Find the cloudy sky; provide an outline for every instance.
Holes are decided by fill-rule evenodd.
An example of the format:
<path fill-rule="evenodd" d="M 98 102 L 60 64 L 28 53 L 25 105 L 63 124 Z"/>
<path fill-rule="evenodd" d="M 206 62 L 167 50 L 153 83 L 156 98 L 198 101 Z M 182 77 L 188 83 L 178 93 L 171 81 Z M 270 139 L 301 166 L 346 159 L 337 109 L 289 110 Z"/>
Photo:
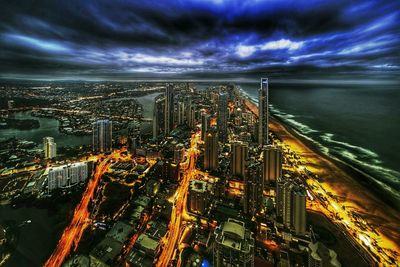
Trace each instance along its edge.
<path fill-rule="evenodd" d="M 0 13 L 0 77 L 131 77 L 191 75 L 230 76 L 265 73 L 279 74 L 296 73 L 400 73 L 400 0 L 386 1 L 326 1 L 235 0 L 117 1 L 43 1 L 3 1 Z"/>

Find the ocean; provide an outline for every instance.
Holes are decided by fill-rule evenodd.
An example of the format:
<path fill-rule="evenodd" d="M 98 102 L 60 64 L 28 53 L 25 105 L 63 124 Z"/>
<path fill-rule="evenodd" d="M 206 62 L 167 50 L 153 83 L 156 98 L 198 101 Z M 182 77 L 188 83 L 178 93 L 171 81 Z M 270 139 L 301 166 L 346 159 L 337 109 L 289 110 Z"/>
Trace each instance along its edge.
<path fill-rule="evenodd" d="M 400 88 L 398 84 L 385 81 L 323 81 L 294 81 L 290 82 L 269 80 L 269 101 L 271 114 L 283 121 L 301 135 L 315 144 L 324 154 L 342 161 L 372 176 L 382 189 L 396 198 L 400 198 L 400 142 L 399 138 L 400 126 Z M 246 82 L 237 84 L 245 95 L 257 103 L 259 82 Z"/>

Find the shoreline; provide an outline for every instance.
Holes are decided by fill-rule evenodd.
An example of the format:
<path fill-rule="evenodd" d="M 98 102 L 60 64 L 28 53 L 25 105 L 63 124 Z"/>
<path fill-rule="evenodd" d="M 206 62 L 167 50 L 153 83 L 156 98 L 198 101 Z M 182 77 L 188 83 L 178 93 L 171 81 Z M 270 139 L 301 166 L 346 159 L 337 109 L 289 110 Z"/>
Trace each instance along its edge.
<path fill-rule="evenodd" d="M 367 176 L 358 170 L 346 164 L 324 154 L 309 140 L 301 136 L 293 129 L 285 123 L 274 117 L 270 117 L 269 127 L 277 136 L 304 160 L 308 170 L 318 175 L 322 185 L 340 199 L 341 205 L 352 208 L 362 215 L 371 227 L 376 229 L 379 233 L 385 236 L 388 240 L 392 241 L 394 250 L 400 251 L 399 246 L 394 244 L 400 244 L 400 234 L 398 230 L 400 227 L 400 212 L 386 201 L 382 200 L 381 196 L 384 192 L 377 193 L 378 188 L 373 188 Z M 258 106 L 245 96 L 243 96 L 246 102 L 246 107 L 258 117 Z M 386 246 L 388 242 L 383 242 Z"/>
<path fill-rule="evenodd" d="M 373 176 L 344 161 L 325 154 L 321 151 L 316 144 L 304 137 L 289 125 L 279 118 L 275 116 L 270 116 L 271 120 L 279 124 L 294 137 L 300 141 L 318 155 L 328 161 L 330 161 L 339 168 L 359 182 L 366 190 L 370 190 L 372 193 L 386 204 L 392 206 L 393 204 L 395 211 L 400 212 L 400 201 L 390 194 L 386 194 L 376 181 L 373 180 Z"/>

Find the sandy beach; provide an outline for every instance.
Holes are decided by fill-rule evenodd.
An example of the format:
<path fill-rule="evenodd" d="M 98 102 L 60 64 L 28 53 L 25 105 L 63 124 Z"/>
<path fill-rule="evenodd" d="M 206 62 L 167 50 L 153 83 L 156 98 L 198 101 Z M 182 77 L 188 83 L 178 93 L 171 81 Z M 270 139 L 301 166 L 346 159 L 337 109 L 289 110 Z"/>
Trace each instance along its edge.
<path fill-rule="evenodd" d="M 274 132 L 293 151 L 300 156 L 307 169 L 318 175 L 319 179 L 318 185 L 322 186 L 324 190 L 334 196 L 336 202 L 340 207 L 346 207 L 346 213 L 351 210 L 362 216 L 366 223 L 379 234 L 370 234 L 377 237 L 379 247 L 387 249 L 388 252 L 393 251 L 390 255 L 395 255 L 398 263 L 400 260 L 400 230 L 400 212 L 396 209 L 384 201 L 372 190 L 368 187 L 368 183 L 362 183 L 363 180 L 367 182 L 367 178 L 361 173 L 342 163 L 328 157 L 316 149 L 311 142 L 302 137 L 281 122 L 274 118 L 271 118 L 269 124 L 270 130 Z M 257 115 L 258 109 L 255 104 L 247 100 L 246 102 L 248 109 Z M 322 211 L 319 206 L 318 211 Z M 326 211 L 323 213 L 330 213 Z"/>

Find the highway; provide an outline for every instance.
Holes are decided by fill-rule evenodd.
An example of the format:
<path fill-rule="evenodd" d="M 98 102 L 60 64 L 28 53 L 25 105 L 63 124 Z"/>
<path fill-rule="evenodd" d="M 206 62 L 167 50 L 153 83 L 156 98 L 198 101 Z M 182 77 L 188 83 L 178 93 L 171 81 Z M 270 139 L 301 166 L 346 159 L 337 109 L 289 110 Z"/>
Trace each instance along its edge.
<path fill-rule="evenodd" d="M 43 266 L 50 267 L 56 267 L 61 266 L 65 259 L 71 252 L 72 250 L 76 249 L 78 245 L 83 233 L 86 228 L 90 223 L 88 207 L 89 204 L 99 183 L 101 176 L 106 172 L 110 165 L 110 160 L 119 157 L 120 151 L 116 151 L 104 158 L 97 166 L 94 173 L 93 177 L 89 182 L 80 202 L 75 209 L 73 217 L 68 227 L 64 231 L 58 243 L 56 248 L 50 257 Z"/>
<path fill-rule="evenodd" d="M 191 147 L 187 151 L 187 160 L 189 161 L 187 169 L 184 172 L 184 174 L 179 186 L 175 194 L 174 204 L 171 215 L 171 219 L 169 225 L 169 229 L 167 237 L 164 241 L 164 246 L 162 252 L 159 257 L 156 266 L 162 267 L 169 266 L 177 247 L 177 243 L 182 232 L 181 226 L 184 219 L 185 204 L 186 194 L 191 180 L 195 174 L 195 169 L 197 157 L 199 152 L 197 148 L 197 143 L 199 139 L 200 133 L 192 134 L 191 143 Z"/>

